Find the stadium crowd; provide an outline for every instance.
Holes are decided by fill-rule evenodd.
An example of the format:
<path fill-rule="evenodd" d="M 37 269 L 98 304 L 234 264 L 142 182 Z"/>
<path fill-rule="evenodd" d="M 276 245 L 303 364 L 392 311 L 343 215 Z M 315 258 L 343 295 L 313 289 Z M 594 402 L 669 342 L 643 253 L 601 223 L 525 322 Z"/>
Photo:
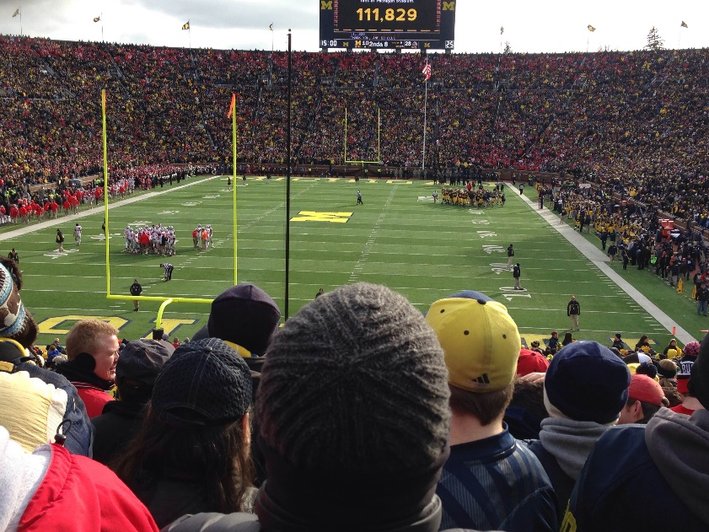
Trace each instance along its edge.
<path fill-rule="evenodd" d="M 539 184 L 540 196 L 547 198 L 547 205 L 560 215 L 571 220 L 579 231 L 593 232 L 598 236 L 601 248 L 606 251 L 610 259 L 622 261 L 623 269 L 631 266 L 652 271 L 681 293 L 686 293 L 698 303 L 698 313 L 706 315 L 705 307 L 709 298 L 709 253 L 702 230 L 708 228 L 707 212 L 701 215 L 696 211 L 685 220 L 682 227 L 675 224 L 676 219 L 662 218 L 664 205 L 652 199 L 645 203 L 621 200 L 621 196 L 598 187 L 577 188 L 573 183 L 553 182 L 546 190 Z"/>
<path fill-rule="evenodd" d="M 78 320 L 66 336 L 64 347 L 57 338 L 44 353 L 36 350 L 37 325 L 21 300 L 22 275 L 14 262 L 3 259 L 0 265 L 0 400 L 0 477 L 4 500 L 0 507 L 0 525 L 4 530 L 53 529 L 124 531 L 356 531 L 425 532 L 475 530 L 705 530 L 709 526 L 705 490 L 709 426 L 709 338 L 681 346 L 674 340 L 656 352 L 645 336 L 632 349 L 618 332 L 608 348 L 594 341 L 571 341 L 562 347 L 553 332 L 544 351 L 536 341 L 528 350 L 505 306 L 478 292 L 467 290 L 433 302 L 424 315 L 399 294 L 381 285 L 357 283 L 321 293 L 282 326 L 279 307 L 268 294 L 253 284 L 234 285 L 214 299 L 206 325 L 190 340 L 172 343 L 157 329 L 153 339 L 118 340 L 119 330 L 104 320 Z M 649 512 L 636 498 L 648 489 L 673 511 Z"/>
<path fill-rule="evenodd" d="M 709 153 L 705 104 L 709 96 L 709 54 L 706 49 L 661 51 L 546 54 L 444 54 L 430 56 L 433 73 L 428 92 L 427 166 L 442 171 L 463 167 L 549 171 L 593 181 L 606 190 L 619 189 L 641 202 L 656 202 L 674 215 L 707 217 L 707 162 Z M 4 36 L 0 38 L 0 94 L 5 111 L 0 119 L 0 178 L 17 186 L 95 174 L 101 169 L 101 126 L 100 89 L 107 88 L 109 153 L 112 177 L 127 172 L 144 173 L 149 165 L 183 163 L 228 164 L 230 159 L 230 122 L 225 117 L 231 92 L 238 93 L 239 159 L 257 167 L 285 161 L 287 55 L 277 52 L 162 48 L 104 43 L 78 43 Z M 377 113 L 381 116 L 381 160 L 407 169 L 421 166 L 423 97 L 420 55 L 408 54 L 346 53 L 293 53 L 293 101 L 294 161 L 304 164 L 342 163 L 345 109 L 347 113 L 347 159 L 377 161 Z"/>

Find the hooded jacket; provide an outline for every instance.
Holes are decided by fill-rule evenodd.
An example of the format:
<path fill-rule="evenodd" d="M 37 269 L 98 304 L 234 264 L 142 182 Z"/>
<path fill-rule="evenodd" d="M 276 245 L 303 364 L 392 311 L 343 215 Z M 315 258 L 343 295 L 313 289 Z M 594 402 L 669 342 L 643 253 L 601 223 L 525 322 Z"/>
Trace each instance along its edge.
<path fill-rule="evenodd" d="M 599 440 L 584 467 L 573 491 L 560 529 L 582 531 L 627 531 L 640 530 L 644 532 L 678 530 L 685 532 L 709 530 L 709 507 L 706 495 L 709 491 L 709 462 L 705 459 L 709 454 L 709 411 L 699 409 L 690 417 L 661 408 L 647 425 L 625 425 L 609 429 Z M 644 497 L 661 503 L 661 508 L 653 508 L 642 502 Z"/>
<path fill-rule="evenodd" d="M 11 440 L 5 427 L 0 427 L 0 492 L 4 493 L 0 501 L 0 530 L 40 531 L 45 530 L 71 530 L 77 532 L 101 531 L 105 532 L 156 531 L 157 527 L 148 510 L 122 482 L 106 467 L 83 456 L 73 455 L 59 445 L 44 445 L 31 454 L 24 452 L 18 443 Z"/>

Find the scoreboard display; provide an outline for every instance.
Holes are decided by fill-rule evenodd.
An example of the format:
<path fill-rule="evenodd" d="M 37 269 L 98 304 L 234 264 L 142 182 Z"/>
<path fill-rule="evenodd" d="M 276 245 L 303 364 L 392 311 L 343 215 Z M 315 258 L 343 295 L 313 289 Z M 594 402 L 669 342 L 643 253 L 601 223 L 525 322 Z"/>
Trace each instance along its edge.
<path fill-rule="evenodd" d="M 383 49 L 440 49 L 453 50 L 454 43 L 455 0 L 320 0 L 320 48 Z"/>

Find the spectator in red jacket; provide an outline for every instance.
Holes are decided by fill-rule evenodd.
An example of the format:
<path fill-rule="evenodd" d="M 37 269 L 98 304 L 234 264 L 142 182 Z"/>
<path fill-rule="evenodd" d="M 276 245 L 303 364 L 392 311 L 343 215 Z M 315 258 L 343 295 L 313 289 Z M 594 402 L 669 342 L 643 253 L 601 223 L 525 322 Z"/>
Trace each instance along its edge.
<path fill-rule="evenodd" d="M 67 335 L 66 342 L 67 355 L 69 360 L 58 367 L 57 371 L 67 377 L 77 389 L 80 396 L 85 404 L 87 412 L 90 418 L 96 417 L 102 413 L 104 405 L 109 402 L 113 397 L 107 392 L 113 387 L 116 375 L 116 368 L 119 356 L 119 343 L 116 328 L 104 321 L 92 319 L 77 322 Z"/>
<path fill-rule="evenodd" d="M 126 532 L 131 531 L 153 531 L 158 529 L 148 510 L 113 472 L 104 466 L 83 456 L 71 454 L 59 444 L 45 445 L 30 453 L 22 449 L 20 444 L 11 439 L 7 430 L 0 426 L 0 483 L 3 495 L 0 507 L 0 530 L 71 530 L 75 532 L 104 531 Z"/>

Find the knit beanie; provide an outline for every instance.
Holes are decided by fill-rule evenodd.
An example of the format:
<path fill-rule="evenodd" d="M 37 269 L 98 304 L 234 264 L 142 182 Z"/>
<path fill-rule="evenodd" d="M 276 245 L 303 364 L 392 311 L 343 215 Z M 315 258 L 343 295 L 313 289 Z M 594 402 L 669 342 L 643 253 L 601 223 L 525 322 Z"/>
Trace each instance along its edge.
<path fill-rule="evenodd" d="M 564 347 L 554 356 L 546 373 L 545 382 L 545 402 L 551 407 L 550 414 L 555 410 L 570 419 L 580 421 L 591 421 L 601 424 L 607 424 L 615 421 L 627 401 L 630 375 L 627 365 L 607 348 L 594 341 L 578 341 Z"/>
<path fill-rule="evenodd" d="M 4 261 L 0 263 L 0 336 L 17 340 L 25 347 L 29 347 L 37 337 L 37 326 L 31 315 L 25 308 L 20 297 L 21 277 L 16 265 L 7 263 Z"/>
<path fill-rule="evenodd" d="M 217 425 L 240 419 L 249 409 L 252 397 L 251 374 L 246 364 L 237 353 L 218 338 L 209 338 L 182 344 L 165 363 L 154 384 L 151 400 L 152 409 L 158 419 L 171 426 L 179 427 Z"/>
<path fill-rule="evenodd" d="M 643 362 L 638 365 L 635 370 L 635 374 L 646 375 L 652 379 L 654 379 L 657 377 L 658 371 L 657 367 L 651 362 Z"/>
<path fill-rule="evenodd" d="M 324 294 L 302 308 L 275 336 L 268 350 L 257 395 L 256 410 L 262 441 L 284 461 L 301 471 L 329 471 L 336 479 L 339 474 L 385 476 L 389 473 L 416 472 L 427 469 L 445 453 L 450 420 L 448 378 L 442 350 L 433 331 L 420 313 L 402 296 L 383 286 L 358 282 Z"/>
<path fill-rule="evenodd" d="M 685 356 L 696 357 L 700 354 L 700 343 L 696 341 L 692 341 L 687 343 L 684 347 L 684 352 L 683 350 Z"/>

